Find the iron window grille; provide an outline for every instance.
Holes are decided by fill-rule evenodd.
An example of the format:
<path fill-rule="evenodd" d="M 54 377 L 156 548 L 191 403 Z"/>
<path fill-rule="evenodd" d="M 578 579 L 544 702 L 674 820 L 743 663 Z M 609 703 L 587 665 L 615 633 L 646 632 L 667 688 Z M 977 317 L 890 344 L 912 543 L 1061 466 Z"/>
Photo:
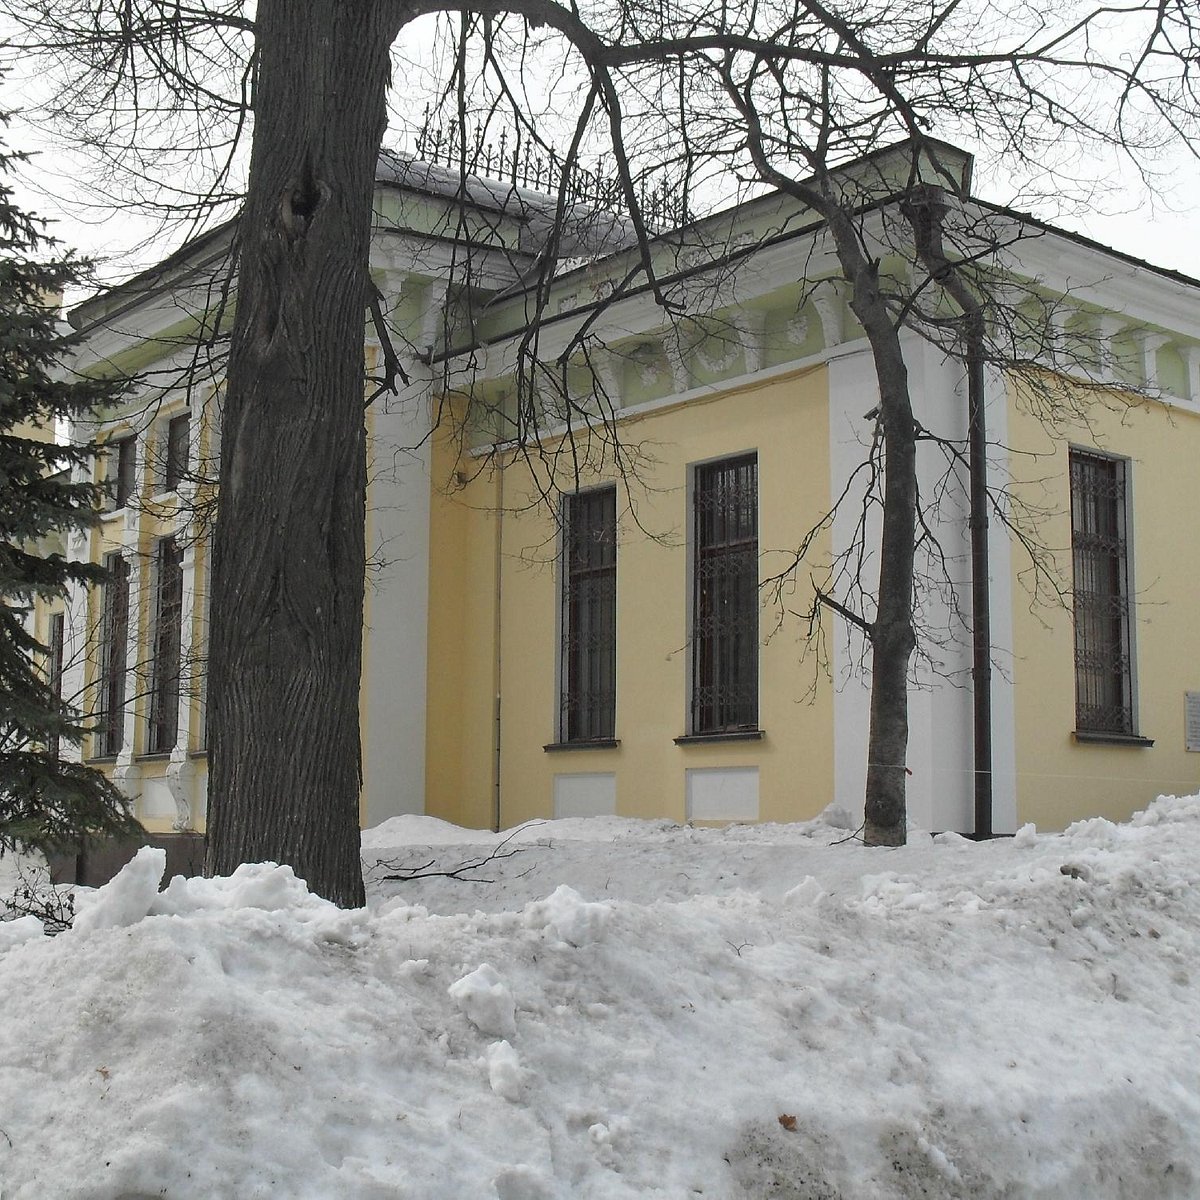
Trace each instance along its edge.
<path fill-rule="evenodd" d="M 612 486 L 563 497 L 563 553 L 561 629 L 560 742 L 611 741 L 615 735 L 616 670 L 616 488 Z"/>
<path fill-rule="evenodd" d="M 182 600 L 183 591 L 182 553 L 174 537 L 166 537 L 159 540 L 157 556 L 157 600 L 152 665 L 148 747 L 149 753 L 167 753 L 175 747 L 178 731 L 178 716 L 180 689 Z"/>
<path fill-rule="evenodd" d="M 112 511 L 126 507 L 135 494 L 136 474 L 136 437 L 128 436 L 110 442 L 107 450 L 106 485 L 108 489 Z"/>
<path fill-rule="evenodd" d="M 190 414 L 185 413 L 172 418 L 167 426 L 163 465 L 163 491 L 177 491 L 187 472 L 190 436 Z"/>
<path fill-rule="evenodd" d="M 101 640 L 100 689 L 100 708 L 97 732 L 97 752 L 102 757 L 116 756 L 122 748 L 126 690 L 129 601 L 129 563 L 119 553 L 106 556 L 104 564 L 110 576 L 104 585 Z"/>
<path fill-rule="evenodd" d="M 51 693 L 55 700 L 61 702 L 63 698 L 63 682 L 65 658 L 65 614 L 55 613 L 50 616 L 47 669 L 47 678 Z M 47 748 L 51 757 L 57 759 L 60 754 L 60 738 L 56 734 L 49 739 Z"/>
<path fill-rule="evenodd" d="M 752 454 L 696 467 L 693 490 L 693 552 L 691 734 L 731 732 L 758 727 L 758 476 L 756 455 Z"/>
<path fill-rule="evenodd" d="M 1132 735 L 1134 731 L 1133 674 L 1126 509 L 1126 462 L 1093 453 L 1070 451 L 1070 473 L 1072 527 L 1076 727 L 1079 731 Z"/>

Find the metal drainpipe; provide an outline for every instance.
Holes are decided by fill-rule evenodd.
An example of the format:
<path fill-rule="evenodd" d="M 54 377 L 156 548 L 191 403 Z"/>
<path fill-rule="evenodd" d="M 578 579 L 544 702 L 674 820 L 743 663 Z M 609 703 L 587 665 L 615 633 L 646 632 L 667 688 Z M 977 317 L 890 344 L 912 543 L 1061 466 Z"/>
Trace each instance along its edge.
<path fill-rule="evenodd" d="M 493 667 L 494 689 L 494 761 L 493 765 L 494 783 L 494 801 L 493 826 L 496 833 L 502 829 L 501 770 L 502 727 L 501 720 L 502 671 L 502 628 L 501 613 L 502 591 L 502 547 L 504 520 L 504 462 L 497 456 L 497 474 L 495 507 L 496 525 L 494 556 L 494 623 L 493 627 L 494 645 L 494 663 Z"/>
<path fill-rule="evenodd" d="M 971 537 L 973 688 L 974 838 L 985 839 L 993 836 L 993 789 L 991 707 L 991 658 L 987 464 L 986 447 L 984 354 L 985 318 L 982 304 L 960 277 L 941 246 L 941 223 L 947 207 L 942 188 L 926 185 L 909 201 L 909 214 L 917 240 L 919 253 L 929 267 L 931 275 L 960 308 L 966 345 L 968 411 L 969 526 Z"/>
<path fill-rule="evenodd" d="M 983 351 L 983 311 L 976 300 L 964 315 L 967 342 L 970 502 L 969 526 L 971 531 L 972 581 L 974 763 L 974 833 L 977 840 L 993 837 L 993 795 L 991 685 L 992 676 L 990 618 L 988 488 L 985 411 L 985 385 Z"/>

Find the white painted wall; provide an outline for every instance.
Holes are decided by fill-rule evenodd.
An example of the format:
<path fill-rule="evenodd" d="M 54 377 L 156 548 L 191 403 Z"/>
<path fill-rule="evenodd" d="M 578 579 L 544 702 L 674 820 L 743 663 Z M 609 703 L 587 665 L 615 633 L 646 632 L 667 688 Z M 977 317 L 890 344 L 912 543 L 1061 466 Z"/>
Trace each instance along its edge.
<path fill-rule="evenodd" d="M 424 812 L 429 578 L 430 481 L 428 380 L 414 377 L 413 385 L 399 397 L 385 397 L 376 403 L 371 428 L 367 501 L 367 550 L 369 563 L 364 639 L 362 718 L 364 777 L 364 822 L 368 827 L 395 815 Z"/>
<path fill-rule="evenodd" d="M 946 572 L 953 587 L 948 594 L 924 591 L 922 623 L 934 636 L 925 643 L 932 662 L 917 661 L 909 697 L 908 801 L 910 818 L 924 829 L 970 832 L 974 827 L 974 787 L 970 631 L 954 618 L 953 604 L 970 617 L 970 543 L 965 475 L 939 492 L 946 461 L 927 444 L 920 449 L 918 471 L 925 514 L 947 557 Z M 863 809 L 869 725 L 869 670 L 863 670 L 864 639 L 836 618 L 833 649 L 835 802 L 860 817 Z M 836 496 L 865 456 L 872 425 L 863 416 L 877 404 L 878 390 L 871 356 L 865 342 L 855 342 L 830 361 L 830 439 L 831 485 Z M 966 439 L 967 407 L 963 369 L 929 345 L 913 337 L 905 342 L 915 414 L 925 427 L 948 438 Z M 1011 684 L 1000 671 L 993 671 L 994 830 L 1010 832 L 1015 824 L 1014 738 Z M 1011 656 L 1012 616 L 1008 542 L 1001 529 L 993 529 L 991 541 L 993 655 L 1002 666 Z M 846 498 L 833 526 L 834 552 L 849 545 L 856 531 L 862 490 Z M 988 392 L 989 440 L 1002 442 L 1006 431 L 1003 382 L 992 378 Z M 878 557 L 870 555 L 866 567 L 869 587 L 877 579 Z M 868 527 L 868 543 L 878 545 L 879 523 L 874 515 Z"/>

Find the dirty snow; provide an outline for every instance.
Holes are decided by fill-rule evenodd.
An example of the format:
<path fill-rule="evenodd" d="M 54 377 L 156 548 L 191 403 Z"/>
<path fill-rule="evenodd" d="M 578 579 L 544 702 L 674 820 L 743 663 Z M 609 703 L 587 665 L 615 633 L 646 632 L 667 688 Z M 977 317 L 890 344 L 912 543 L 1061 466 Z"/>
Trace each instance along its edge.
<path fill-rule="evenodd" d="M 1200 1028 L 1193 972 L 1200 961 L 1200 798 L 1161 800 L 1124 826 L 1098 820 L 983 845 L 915 833 L 908 848 L 870 851 L 850 841 L 838 814 L 804 825 L 698 829 L 612 818 L 539 823 L 507 838 L 422 817 L 396 818 L 363 835 L 371 908 L 345 913 L 310 895 L 289 869 L 255 864 L 219 880 L 177 880 L 159 892 L 163 856 L 147 849 L 110 886 L 80 898 L 76 928 L 50 940 L 27 920 L 0 925 L 0 1200 L 328 1198 L 332 1200 L 617 1200 L 621 1198 L 1148 1198 L 1200 1196 Z"/>

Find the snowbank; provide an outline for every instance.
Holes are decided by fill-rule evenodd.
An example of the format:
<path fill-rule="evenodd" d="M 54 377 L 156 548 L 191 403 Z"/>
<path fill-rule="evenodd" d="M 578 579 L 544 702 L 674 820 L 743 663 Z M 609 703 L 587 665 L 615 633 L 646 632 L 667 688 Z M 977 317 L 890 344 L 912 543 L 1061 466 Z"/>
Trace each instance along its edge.
<path fill-rule="evenodd" d="M 629 822 L 537 826 L 518 855 L 489 863 L 490 884 L 441 878 L 376 886 L 370 910 L 345 914 L 311 895 L 287 868 L 256 864 L 221 880 L 176 880 L 159 893 L 162 859 L 146 850 L 112 884 L 83 899 L 75 930 L 48 940 L 25 922 L 0 926 L 0 1131 L 0 1196 L 5 1200 L 110 1200 L 114 1197 L 576 1200 L 582 1198 L 1192 1197 L 1200 1193 L 1200 1046 L 1192 972 L 1200 956 L 1200 798 L 1161 800 L 1126 826 L 1100 821 L 984 845 L 944 838 L 893 851 L 863 850 L 833 823 L 716 831 Z M 369 850 L 452 866 L 498 845 L 497 837 L 401 818 L 364 839 Z"/>

